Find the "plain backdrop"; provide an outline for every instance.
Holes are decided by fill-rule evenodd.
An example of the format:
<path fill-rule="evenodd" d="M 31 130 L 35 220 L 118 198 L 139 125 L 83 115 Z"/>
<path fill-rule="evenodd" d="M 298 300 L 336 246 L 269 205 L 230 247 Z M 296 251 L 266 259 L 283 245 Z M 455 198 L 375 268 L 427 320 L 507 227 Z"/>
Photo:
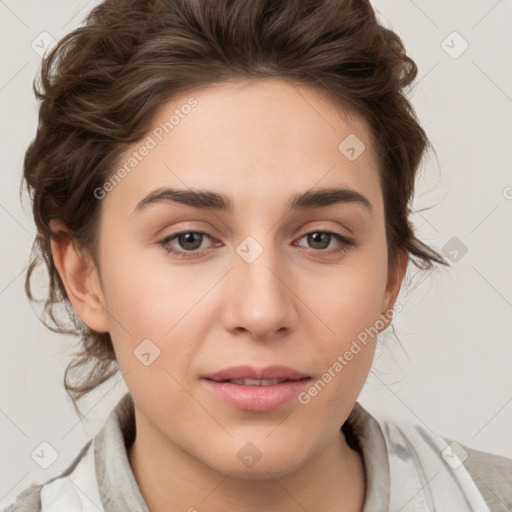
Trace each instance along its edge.
<path fill-rule="evenodd" d="M 405 306 L 394 320 L 395 330 L 404 352 L 391 333 L 383 337 L 369 378 L 359 400 L 372 414 L 412 414 L 435 431 L 474 448 L 512 457 L 512 342 L 512 272 L 512 172 L 512 30 L 512 2 L 505 0 L 396 0 L 372 2 L 382 22 L 400 35 L 410 56 L 418 63 L 419 75 L 408 95 L 439 156 L 424 161 L 414 206 L 414 221 L 419 237 L 452 259 L 452 268 L 427 274 L 411 272 L 398 300 Z M 119 375 L 80 403 L 86 418 L 80 422 L 63 387 L 63 373 L 72 353 L 71 339 L 48 331 L 37 319 L 38 308 L 30 305 L 24 293 L 24 278 L 35 230 L 27 197 L 21 205 L 18 194 L 24 151 L 36 132 L 37 108 L 31 85 L 40 65 L 40 52 L 43 46 L 73 30 L 97 1 L 51 0 L 0 0 L 0 130 L 1 164 L 0 211 L 1 239 L 0 282 L 1 347 L 0 428 L 0 508 L 33 482 L 41 483 L 63 471 L 83 446 L 99 430 L 113 406 L 127 390 Z M 31 457 L 47 441 L 57 452 L 55 463 L 43 470 Z"/>

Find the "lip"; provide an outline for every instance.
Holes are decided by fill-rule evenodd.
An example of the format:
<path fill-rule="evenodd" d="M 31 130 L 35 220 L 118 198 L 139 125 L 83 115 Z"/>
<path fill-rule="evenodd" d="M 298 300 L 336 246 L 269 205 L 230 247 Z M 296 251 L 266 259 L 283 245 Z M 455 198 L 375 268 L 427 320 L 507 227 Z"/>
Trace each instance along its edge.
<path fill-rule="evenodd" d="M 309 377 L 309 376 L 287 366 L 279 365 L 273 365 L 258 369 L 258 368 L 248 365 L 240 365 L 221 370 L 215 373 L 201 376 L 203 378 L 219 382 L 219 381 L 245 378 L 252 379 L 261 380 L 282 379 L 297 380 Z"/>
<path fill-rule="evenodd" d="M 249 366 L 239 366 L 228 368 L 212 374 L 200 377 L 206 388 L 226 403 L 242 410 L 256 412 L 268 412 L 279 408 L 294 400 L 310 381 L 311 377 L 289 367 L 278 365 L 275 365 L 260 369 Z M 284 382 L 270 386 L 244 385 L 227 382 L 222 382 L 228 379 L 243 379 L 243 378 L 259 380 L 284 379 L 289 379 Z"/>

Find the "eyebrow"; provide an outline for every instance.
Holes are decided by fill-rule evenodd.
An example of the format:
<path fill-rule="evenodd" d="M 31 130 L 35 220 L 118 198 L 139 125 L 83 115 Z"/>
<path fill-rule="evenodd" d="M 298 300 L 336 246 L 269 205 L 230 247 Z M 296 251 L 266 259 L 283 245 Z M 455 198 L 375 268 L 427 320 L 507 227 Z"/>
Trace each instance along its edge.
<path fill-rule="evenodd" d="M 173 202 L 201 209 L 210 209 L 232 213 L 234 209 L 233 199 L 221 193 L 198 189 L 187 189 L 159 188 L 152 191 L 136 205 L 132 215 L 138 214 L 151 205 L 162 203 Z M 289 200 L 286 207 L 286 211 L 295 211 L 313 208 L 319 208 L 342 203 L 351 203 L 364 207 L 369 213 L 373 213 L 372 205 L 366 197 L 351 188 L 323 188 L 315 189 L 293 195 Z"/>

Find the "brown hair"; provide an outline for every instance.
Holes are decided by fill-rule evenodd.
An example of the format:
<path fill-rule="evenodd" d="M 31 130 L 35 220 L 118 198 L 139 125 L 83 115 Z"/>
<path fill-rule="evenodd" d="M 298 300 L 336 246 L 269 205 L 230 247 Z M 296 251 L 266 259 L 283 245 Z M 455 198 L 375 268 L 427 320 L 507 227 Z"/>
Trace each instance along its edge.
<path fill-rule="evenodd" d="M 104 184 L 115 169 L 121 155 L 146 133 L 159 107 L 179 93 L 227 80 L 272 77 L 318 87 L 364 118 L 371 130 L 372 144 L 380 161 L 380 176 L 384 198 L 389 264 L 394 265 L 398 249 L 406 249 L 419 269 L 430 269 L 434 262 L 447 265 L 442 256 L 416 238 L 409 218 L 416 174 L 424 153 L 431 146 L 404 91 L 417 76 L 417 66 L 406 54 L 400 38 L 392 31 L 380 25 L 369 2 L 365 0 L 106 0 L 90 12 L 83 25 L 64 37 L 43 60 L 39 88 L 34 82 L 34 91 L 40 103 L 38 130 L 25 155 L 24 178 L 33 202 L 33 213 L 37 229 L 25 285 L 28 298 L 34 301 L 29 280 L 38 263 L 45 263 L 49 276 L 49 289 L 41 321 L 53 331 L 80 336 L 81 350 L 65 371 L 64 384 L 78 413 L 75 401 L 114 375 L 118 370 L 110 334 L 94 332 L 83 323 L 71 304 L 52 258 L 49 220 L 62 219 L 79 247 L 88 249 L 97 265 L 96 234 L 100 216 L 100 202 L 93 191 Z M 92 363 L 92 368 L 82 381 L 71 385 L 68 373 Z M 57 305 L 63 306 L 72 325 L 67 329 L 55 315 Z"/>

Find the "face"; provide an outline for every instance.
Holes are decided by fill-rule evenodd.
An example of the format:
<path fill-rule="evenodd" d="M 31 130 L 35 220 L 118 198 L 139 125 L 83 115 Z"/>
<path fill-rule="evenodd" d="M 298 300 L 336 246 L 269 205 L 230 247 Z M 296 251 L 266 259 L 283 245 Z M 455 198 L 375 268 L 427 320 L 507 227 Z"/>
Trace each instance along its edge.
<path fill-rule="evenodd" d="M 139 431 L 215 470 L 253 478 L 290 473 L 322 452 L 337 436 L 366 380 L 374 354 L 376 338 L 362 334 L 374 325 L 381 332 L 390 322 L 380 314 L 389 313 L 398 292 L 402 274 L 388 273 L 383 200 L 377 162 L 364 121 L 344 115 L 327 97 L 307 86 L 292 86 L 281 80 L 268 80 L 226 83 L 190 92 L 163 106 L 154 120 L 152 131 L 129 151 L 118 167 L 126 170 L 103 189 L 99 238 L 99 297 L 104 309 L 104 320 L 88 318 L 110 332 L 122 374 L 134 400 Z M 258 386 L 214 382 L 208 379 L 222 370 L 242 365 L 253 368 L 252 378 L 290 378 L 295 382 Z M 294 378 L 282 369 L 274 373 L 257 373 L 277 364 L 296 371 Z M 341 188 L 336 194 L 297 199 L 300 195 Z M 262 458 L 251 467 L 242 461 L 247 454 Z M 201 199 L 191 193 L 198 191 L 217 194 Z M 173 195 L 165 188 L 190 194 Z"/>

